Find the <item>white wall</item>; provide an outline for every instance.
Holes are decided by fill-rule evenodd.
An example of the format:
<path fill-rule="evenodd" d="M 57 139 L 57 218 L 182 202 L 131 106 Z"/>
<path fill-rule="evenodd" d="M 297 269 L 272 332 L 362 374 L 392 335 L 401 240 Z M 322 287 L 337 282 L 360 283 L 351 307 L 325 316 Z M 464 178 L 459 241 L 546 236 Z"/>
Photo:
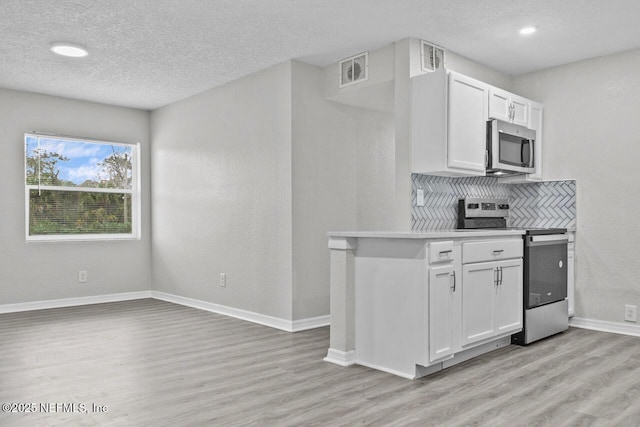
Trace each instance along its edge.
<path fill-rule="evenodd" d="M 576 317 L 619 322 L 624 321 L 624 304 L 640 305 L 640 268 L 638 244 L 640 240 L 640 223 L 637 218 L 640 207 L 638 184 L 640 180 L 640 119 L 640 49 L 624 53 L 571 64 L 519 77 L 514 80 L 513 91 L 544 103 L 544 179 L 577 179 L 576 304 Z"/>
<path fill-rule="evenodd" d="M 29 93 L 0 89 L 0 236 L 0 304 L 7 304 L 138 291 L 150 289 L 150 219 L 149 132 L 149 113 L 145 111 L 103 105 Z M 142 174 L 142 239 L 133 241 L 71 242 L 25 242 L 24 140 L 24 134 L 28 130 L 141 144 Z M 88 284 L 78 284 L 79 269 L 88 270 Z"/>
<path fill-rule="evenodd" d="M 297 320 L 327 315 L 329 311 L 329 255 L 326 232 L 334 230 L 350 230 L 384 224 L 394 198 L 392 181 L 388 179 L 393 169 L 392 115 L 326 101 L 323 96 L 324 69 L 294 61 L 290 61 L 155 111 L 152 115 L 153 161 L 153 287 L 157 290 L 288 320 Z M 227 288 L 218 287 L 220 272 L 227 273 Z"/>
<path fill-rule="evenodd" d="M 510 90 L 512 85 L 512 77 L 504 73 L 483 65 L 477 63 L 465 57 L 445 49 L 445 68 L 468 76 L 474 78 L 505 90 Z M 403 40 L 397 43 L 408 47 L 410 54 L 409 62 L 410 66 L 410 77 L 416 77 L 414 76 L 426 73 L 422 70 L 421 43 L 421 39 L 412 38 Z"/>
<path fill-rule="evenodd" d="M 513 80 L 511 76 L 488 67 L 474 62 L 465 57 L 459 55 L 453 52 L 447 51 L 445 59 L 447 69 L 452 70 L 508 91 L 512 91 Z"/>
<path fill-rule="evenodd" d="M 351 123 L 349 118 L 339 112 L 336 104 L 324 100 L 322 93 L 322 72 L 320 68 L 294 61 L 292 65 L 292 132 L 293 262 L 293 308 L 294 320 L 329 314 L 329 251 L 327 247 L 327 232 L 334 229 L 356 228 L 356 203 L 353 197 L 356 185 L 356 172 L 353 162 L 355 155 L 355 144 L 348 140 L 348 132 L 339 132 Z"/>
<path fill-rule="evenodd" d="M 152 113 L 153 152 L 152 157 L 153 263 L 153 288 L 157 290 L 288 320 L 292 319 L 292 302 L 291 95 L 291 63 L 287 62 L 157 110 Z M 227 287 L 219 287 L 219 273 L 227 274 Z"/>
<path fill-rule="evenodd" d="M 393 204 L 395 200 L 393 180 L 394 121 L 392 114 L 344 105 L 324 99 L 323 79 L 333 71 L 334 67 L 322 69 L 293 60 L 292 65 L 292 150 L 293 226 L 293 302 L 294 320 L 329 314 L 329 251 L 327 247 L 327 232 L 336 230 L 387 229 L 392 223 Z"/>

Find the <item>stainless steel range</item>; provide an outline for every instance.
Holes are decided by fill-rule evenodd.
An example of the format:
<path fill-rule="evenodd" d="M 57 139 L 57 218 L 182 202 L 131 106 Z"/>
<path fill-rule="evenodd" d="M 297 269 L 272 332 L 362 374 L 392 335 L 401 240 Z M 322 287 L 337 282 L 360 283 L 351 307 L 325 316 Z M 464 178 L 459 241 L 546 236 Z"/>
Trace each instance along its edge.
<path fill-rule="evenodd" d="M 511 343 L 525 345 L 568 329 L 567 272 L 567 249 L 568 241 L 567 230 L 563 228 L 524 228 L 527 233 L 523 236 L 524 254 L 523 300 L 524 311 L 522 331 L 512 336 Z M 509 204 L 507 199 L 465 198 L 458 201 L 458 229 L 474 229 L 483 228 L 506 229 L 509 215 Z"/>

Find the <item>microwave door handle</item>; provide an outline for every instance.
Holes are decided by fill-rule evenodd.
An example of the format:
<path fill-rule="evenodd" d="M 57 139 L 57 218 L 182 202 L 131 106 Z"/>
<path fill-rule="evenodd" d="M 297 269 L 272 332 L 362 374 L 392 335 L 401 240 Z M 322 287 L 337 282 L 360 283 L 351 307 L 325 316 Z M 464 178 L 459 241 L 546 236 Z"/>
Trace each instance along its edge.
<path fill-rule="evenodd" d="M 528 167 L 534 167 L 536 166 L 535 162 L 536 163 L 534 156 L 535 141 L 534 139 L 530 139 L 529 141 L 530 151 L 529 163 Z"/>
<path fill-rule="evenodd" d="M 529 167 L 533 165 L 533 153 L 534 155 L 533 144 L 534 140 L 532 139 L 524 139 L 521 145 L 521 163 L 523 167 Z M 528 146 L 528 155 L 529 153 L 528 161 L 525 161 L 525 145 Z"/>

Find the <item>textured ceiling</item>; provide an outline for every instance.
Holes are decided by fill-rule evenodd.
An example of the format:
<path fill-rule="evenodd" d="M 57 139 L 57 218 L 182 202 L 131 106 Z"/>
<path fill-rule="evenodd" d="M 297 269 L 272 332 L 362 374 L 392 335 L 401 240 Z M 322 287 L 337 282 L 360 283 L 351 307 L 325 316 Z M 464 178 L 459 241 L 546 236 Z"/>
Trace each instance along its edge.
<path fill-rule="evenodd" d="M 640 1 L 634 0 L 224 0 L 0 0 L 0 87 L 30 91 L 144 109 L 154 109 L 292 58 L 318 65 L 326 65 L 361 51 L 375 49 L 406 37 L 422 38 L 505 73 L 517 75 L 574 61 L 640 47 Z M 51 53 L 48 46 L 54 41 L 69 41 L 87 46 L 91 55 L 82 59 L 61 58 Z M 540 32 L 526 38 L 519 36 L 516 30 L 525 25 L 537 25 Z"/>

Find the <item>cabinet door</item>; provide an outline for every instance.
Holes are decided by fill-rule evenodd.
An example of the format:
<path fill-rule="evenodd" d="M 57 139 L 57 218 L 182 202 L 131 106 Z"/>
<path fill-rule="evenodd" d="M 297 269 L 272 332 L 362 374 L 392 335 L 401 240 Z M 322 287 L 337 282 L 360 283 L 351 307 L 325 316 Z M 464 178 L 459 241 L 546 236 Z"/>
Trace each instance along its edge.
<path fill-rule="evenodd" d="M 484 175 L 485 169 L 486 131 L 488 92 L 488 85 L 477 80 L 452 72 L 449 74 L 448 101 L 448 126 L 447 163 L 449 167 L 478 172 Z"/>
<path fill-rule="evenodd" d="M 510 100 L 510 93 L 499 88 L 491 87 L 489 91 L 489 117 L 509 122 L 511 121 Z"/>
<path fill-rule="evenodd" d="M 462 317 L 462 346 L 487 339 L 495 335 L 495 309 L 497 278 L 497 262 L 488 262 L 486 263 L 476 263 L 463 265 Z"/>
<path fill-rule="evenodd" d="M 527 127 L 529 127 L 529 100 L 514 94 L 511 94 L 510 100 L 512 111 L 511 121 L 515 124 Z"/>
<path fill-rule="evenodd" d="M 489 117 L 509 122 L 527 127 L 529 126 L 529 100 L 501 89 L 493 87 L 489 89 Z"/>
<path fill-rule="evenodd" d="M 536 102 L 530 101 L 529 112 L 529 127 L 536 131 L 536 138 L 534 144 L 534 159 L 535 173 L 527 175 L 527 179 L 539 181 L 542 180 L 542 171 L 543 137 L 543 105 Z"/>
<path fill-rule="evenodd" d="M 519 331 L 522 327 L 523 305 L 523 262 L 521 258 L 509 260 L 498 262 L 498 278 L 499 280 L 496 291 L 496 333 L 501 334 Z"/>
<path fill-rule="evenodd" d="M 455 345 L 454 332 L 457 336 L 455 316 L 459 312 L 456 303 L 460 299 L 455 297 L 460 293 L 459 278 L 455 276 L 454 268 L 451 264 L 447 266 L 431 268 L 429 274 L 429 360 L 430 362 L 450 356 L 456 351 Z"/>
<path fill-rule="evenodd" d="M 568 246 L 567 265 L 567 290 L 568 308 L 568 312 L 569 316 L 575 316 L 575 243 L 570 242 Z"/>

